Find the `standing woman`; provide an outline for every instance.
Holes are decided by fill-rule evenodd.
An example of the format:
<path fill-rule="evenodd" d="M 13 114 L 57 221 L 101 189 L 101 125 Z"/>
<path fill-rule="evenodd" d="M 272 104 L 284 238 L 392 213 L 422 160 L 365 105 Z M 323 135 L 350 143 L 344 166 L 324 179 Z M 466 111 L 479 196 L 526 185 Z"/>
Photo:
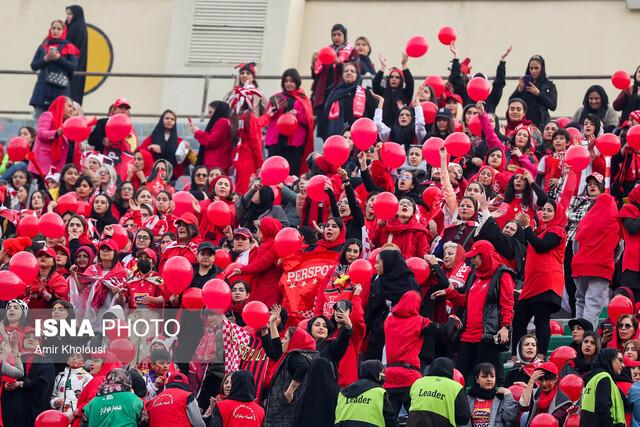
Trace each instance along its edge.
<path fill-rule="evenodd" d="M 83 8 L 78 5 L 73 5 L 66 8 L 67 40 L 79 49 L 79 56 L 76 71 L 87 71 L 88 44 L 87 27 L 85 20 Z M 82 105 L 84 93 L 86 76 L 82 75 L 74 75 L 71 81 L 70 96 L 77 103 Z"/>
<path fill-rule="evenodd" d="M 640 66 L 638 66 L 632 75 L 632 85 L 626 89 L 621 91 L 613 103 L 613 108 L 617 111 L 621 112 L 620 122 L 621 124 L 628 119 L 631 112 L 640 109 Z"/>
<path fill-rule="evenodd" d="M 640 186 L 636 186 L 628 195 L 628 203 L 622 206 L 618 215 L 626 250 L 622 253 L 622 284 L 633 289 L 636 296 L 640 295 L 640 215 Z"/>
<path fill-rule="evenodd" d="M 61 171 L 68 162 L 69 158 L 74 154 L 69 152 L 70 144 L 62 133 L 62 126 L 65 120 L 71 116 L 73 112 L 73 105 L 71 99 L 65 96 L 59 96 L 49 105 L 48 110 L 41 113 L 37 123 L 37 134 L 35 142 L 33 146 L 34 159 L 30 161 L 27 170 L 32 173 L 39 176 L 43 179 L 52 166 Z"/>
<path fill-rule="evenodd" d="M 301 166 L 306 170 L 306 164 L 301 161 L 313 151 L 313 134 L 315 123 L 311 102 L 301 87 L 301 77 L 296 69 L 291 68 L 284 71 L 281 81 L 282 92 L 276 94 L 271 97 L 266 115 L 261 117 L 260 121 L 262 126 L 268 124 L 265 140 L 265 144 L 270 157 L 276 155 L 284 157 L 289 163 L 291 175 L 300 176 Z M 277 125 L 277 121 L 284 113 L 291 113 L 296 117 L 298 125 L 294 134 L 289 136 L 280 134 Z"/>
<path fill-rule="evenodd" d="M 376 74 L 373 80 L 373 92 L 378 95 L 384 97 L 383 118 L 383 122 L 389 126 L 397 121 L 401 109 L 411 103 L 414 90 L 414 80 L 412 75 L 407 66 L 408 58 L 407 54 L 403 52 L 401 65 L 402 69 L 394 67 L 391 68 L 387 77 L 383 80 L 387 62 L 386 58 L 380 55 L 381 68 Z"/>
<path fill-rule="evenodd" d="M 529 321 L 535 316 L 536 336 L 538 344 L 538 356 L 542 361 L 546 356 L 550 338 L 549 320 L 551 314 L 559 310 L 564 288 L 564 256 L 566 241 L 566 235 L 565 226 L 567 221 L 563 205 L 549 200 L 542 209 L 540 226 L 534 231 L 530 225 L 530 217 L 522 211 L 516 215 L 516 219 L 525 229 L 525 234 L 528 244 L 523 286 L 515 311 L 513 326 L 513 346 L 512 355 L 516 354 L 516 344 L 526 332 Z"/>
<path fill-rule="evenodd" d="M 347 126 L 350 126 L 357 119 L 363 117 L 373 118 L 377 102 L 371 91 L 361 86 L 362 79 L 358 72 L 357 67 L 352 61 L 343 65 L 342 70 L 342 81 L 336 85 L 326 98 L 323 111 L 318 117 L 318 134 L 323 138 L 333 135 L 341 135 Z"/>
<path fill-rule="evenodd" d="M 530 120 L 539 128 L 544 124 L 549 121 L 549 110 L 555 111 L 557 104 L 557 91 L 554 83 L 547 78 L 544 58 L 539 55 L 535 55 L 530 58 L 524 77 L 519 80 L 518 86 L 510 98 L 520 98 L 527 104 L 527 118 Z"/>
<path fill-rule="evenodd" d="M 209 104 L 210 118 L 205 130 L 200 130 L 197 126 L 190 122 L 188 126 L 194 134 L 195 139 L 199 142 L 200 146 L 197 157 L 196 165 L 203 165 L 208 168 L 220 167 L 227 173 L 231 166 L 232 158 L 232 151 L 231 124 L 229 119 L 230 111 L 229 105 L 225 102 L 221 101 L 214 101 Z"/>
<path fill-rule="evenodd" d="M 361 75 L 373 75 L 376 73 L 375 68 L 370 58 L 371 53 L 372 49 L 370 42 L 368 38 L 364 36 L 361 36 L 356 39 L 355 44 L 355 49 L 357 53 L 356 61 L 359 67 Z"/>
<path fill-rule="evenodd" d="M 160 159 L 168 161 L 173 167 L 173 177 L 168 177 L 168 181 L 183 175 L 188 164 L 187 160 L 190 149 L 189 142 L 184 140 L 177 135 L 177 115 L 171 110 L 165 110 L 162 114 L 157 124 L 150 135 L 142 143 L 139 149 L 145 149 L 152 153 L 154 162 Z"/>
<path fill-rule="evenodd" d="M 70 96 L 70 81 L 77 66 L 80 53 L 76 46 L 66 39 L 66 29 L 62 20 L 54 20 L 51 24 L 47 38 L 37 49 L 31 63 L 31 69 L 38 72 L 38 78 L 30 102 L 34 108 L 36 118 L 46 111 L 53 100 L 60 96 Z"/>

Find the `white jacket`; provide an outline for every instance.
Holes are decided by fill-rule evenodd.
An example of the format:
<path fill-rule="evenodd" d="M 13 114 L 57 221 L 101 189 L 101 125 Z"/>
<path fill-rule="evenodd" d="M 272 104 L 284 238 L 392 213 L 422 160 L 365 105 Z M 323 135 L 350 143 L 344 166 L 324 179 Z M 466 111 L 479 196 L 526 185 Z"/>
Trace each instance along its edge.
<path fill-rule="evenodd" d="M 71 414 L 77 407 L 77 398 L 81 392 L 93 376 L 83 368 L 77 368 L 73 369 L 66 367 L 64 371 L 60 372 L 55 378 L 53 391 L 50 402 L 50 406 L 55 409 L 61 410 L 67 414 Z M 57 408 L 54 407 L 54 401 L 57 399 L 62 399 L 63 403 L 61 407 Z"/>

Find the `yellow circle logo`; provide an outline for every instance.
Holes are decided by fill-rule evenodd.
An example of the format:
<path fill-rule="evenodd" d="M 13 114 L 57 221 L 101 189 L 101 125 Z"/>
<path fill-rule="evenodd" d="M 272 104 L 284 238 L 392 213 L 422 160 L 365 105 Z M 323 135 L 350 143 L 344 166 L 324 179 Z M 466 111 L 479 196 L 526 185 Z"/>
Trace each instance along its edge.
<path fill-rule="evenodd" d="M 99 28 L 91 24 L 87 24 L 87 33 L 88 37 L 87 48 L 87 72 L 110 72 L 113 64 L 113 47 L 107 35 Z M 86 76 L 84 92 L 86 96 L 98 89 L 106 80 L 108 76 Z"/>

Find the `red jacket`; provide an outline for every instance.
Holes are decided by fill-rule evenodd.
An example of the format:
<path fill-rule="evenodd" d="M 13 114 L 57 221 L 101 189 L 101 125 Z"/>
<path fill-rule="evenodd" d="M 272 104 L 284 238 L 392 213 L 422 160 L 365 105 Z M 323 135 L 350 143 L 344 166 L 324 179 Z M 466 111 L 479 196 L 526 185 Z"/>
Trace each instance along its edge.
<path fill-rule="evenodd" d="M 360 295 L 355 295 L 351 297 L 353 307 L 350 317 L 352 324 L 352 333 L 348 348 L 345 353 L 338 366 L 338 385 L 342 388 L 354 382 L 358 379 L 358 360 L 360 352 L 365 335 L 366 328 L 364 320 L 364 312 L 361 301 Z"/>
<path fill-rule="evenodd" d="M 146 410 L 149 417 L 149 427 L 190 427 L 191 424 L 187 415 L 187 410 L 188 400 L 192 393 L 175 386 L 169 386 L 145 405 Z"/>
<path fill-rule="evenodd" d="M 232 159 L 232 154 L 231 127 L 229 119 L 225 118 L 220 118 L 209 132 L 202 130 L 197 131 L 194 135 L 195 139 L 199 142 L 201 150 L 204 150 L 204 154 L 202 164 L 209 168 L 220 167 L 227 173 L 231 165 Z"/>
<path fill-rule="evenodd" d="M 622 223 L 620 223 L 625 243 L 625 251 L 623 252 L 622 271 L 629 271 L 640 272 L 640 234 L 631 234 Z M 625 204 L 620 210 L 618 216 L 620 220 L 627 218 L 634 220 L 640 217 L 640 210 L 637 205 L 640 205 L 640 186 L 636 186 L 629 194 L 629 203 Z"/>
<path fill-rule="evenodd" d="M 391 315 L 385 320 L 384 326 L 387 362 L 385 388 L 391 388 L 410 387 L 417 379 L 422 378 L 419 355 L 423 341 L 422 331 L 432 321 L 419 315 L 421 296 L 418 292 L 409 291 L 403 295 L 391 311 Z"/>
<path fill-rule="evenodd" d="M 39 275 L 30 285 L 30 295 L 28 299 L 28 305 L 30 309 L 38 309 L 49 308 L 49 304 L 57 299 L 69 300 L 69 287 L 66 279 L 61 274 L 56 271 L 48 278 L 49 279 L 42 281 Z M 53 295 L 52 299 L 48 301 L 44 299 L 41 289 L 45 290 Z"/>
<path fill-rule="evenodd" d="M 618 212 L 615 199 L 610 194 L 601 194 L 580 222 L 578 226 L 575 238 L 578 248 L 572 260 L 572 273 L 573 277 L 591 276 L 611 280 L 613 275 L 615 266 L 614 259 L 614 252 L 619 240 L 619 225 L 617 219 Z"/>
<path fill-rule="evenodd" d="M 193 265 L 197 264 L 197 247 L 203 241 L 199 236 L 195 236 L 185 245 L 181 244 L 176 241 L 169 244 L 162 253 L 158 270 L 161 274 L 165 263 L 170 258 L 176 256 L 183 256 Z"/>
<path fill-rule="evenodd" d="M 264 409 L 254 401 L 248 402 L 244 402 L 228 399 L 218 402 L 217 406 L 221 416 L 223 427 L 261 427 L 264 419 Z"/>
<path fill-rule="evenodd" d="M 371 239 L 372 242 L 375 246 L 380 247 L 390 241 L 399 247 L 402 254 L 405 258 L 416 257 L 422 258 L 430 249 L 430 244 L 431 236 L 427 229 L 419 223 L 415 215 L 406 224 L 402 224 L 397 218 L 393 218 L 389 222 L 382 226 L 377 226 Z"/>
<path fill-rule="evenodd" d="M 261 167 L 263 162 L 262 134 L 258 119 L 252 112 L 248 111 L 243 113 L 239 120 L 244 122 L 243 127 L 238 129 L 239 140 L 233 151 L 232 158 L 232 163 L 235 169 L 235 181 L 236 191 L 241 194 L 245 194 L 249 189 L 251 179 L 257 169 Z"/>

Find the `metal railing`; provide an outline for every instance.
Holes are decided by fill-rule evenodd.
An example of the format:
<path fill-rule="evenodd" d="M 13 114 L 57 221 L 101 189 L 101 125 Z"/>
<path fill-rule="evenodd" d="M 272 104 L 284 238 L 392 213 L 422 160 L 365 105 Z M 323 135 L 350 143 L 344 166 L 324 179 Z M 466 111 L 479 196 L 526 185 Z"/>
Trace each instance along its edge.
<path fill-rule="evenodd" d="M 227 80 L 234 77 L 234 74 L 197 74 L 175 73 L 145 73 L 123 72 L 75 72 L 76 75 L 104 77 L 129 78 L 174 79 L 196 79 L 203 80 L 203 86 L 201 108 L 200 113 L 190 114 L 185 114 L 185 116 L 204 116 L 208 102 L 210 84 L 211 80 Z M 549 79 L 558 81 L 565 80 L 609 80 L 611 75 L 551 75 Z M 0 76 L 5 75 L 34 75 L 38 73 L 31 70 L 10 70 L 0 69 Z M 31 115 L 33 110 L 4 110 L 0 109 L 0 115 L 4 114 L 17 115 Z M 158 113 L 138 113 L 134 112 L 131 117 L 148 118 L 157 118 Z M 260 75 L 258 79 L 268 81 L 281 79 L 281 75 Z M 508 76 L 504 79 L 508 81 L 518 81 L 522 76 L 517 76 Z M 99 116 L 104 114 L 104 111 L 96 112 L 86 111 L 85 114 Z M 312 76 L 302 76 L 302 81 L 312 81 Z M 421 81 L 428 76 L 414 76 L 415 81 Z M 488 80 L 493 80 L 496 76 L 488 76 Z M 364 81 L 372 79 L 372 77 L 366 76 Z M 446 80 L 448 76 L 441 76 Z"/>

